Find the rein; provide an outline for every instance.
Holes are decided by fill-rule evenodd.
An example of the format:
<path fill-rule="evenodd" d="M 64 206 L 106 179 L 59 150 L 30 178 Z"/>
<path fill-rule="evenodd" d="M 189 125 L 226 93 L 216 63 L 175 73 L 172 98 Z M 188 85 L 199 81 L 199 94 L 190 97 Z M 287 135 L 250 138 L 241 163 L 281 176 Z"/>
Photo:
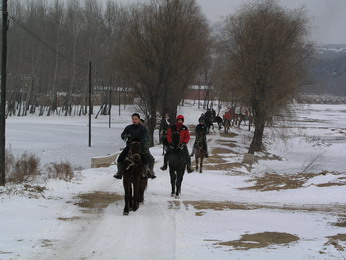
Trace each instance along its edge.
<path fill-rule="evenodd" d="M 130 150 L 126 158 L 124 159 L 126 160 L 130 162 L 130 163 L 126 169 L 127 170 L 128 170 L 133 166 L 134 166 L 139 163 L 136 163 L 134 158 L 136 157 L 139 158 L 140 161 L 141 157 L 140 153 L 136 152 L 138 153 L 133 153 L 130 147 Z M 138 142 L 133 142 L 133 143 L 138 144 L 140 143 Z M 131 144 L 132 146 L 132 142 Z"/>

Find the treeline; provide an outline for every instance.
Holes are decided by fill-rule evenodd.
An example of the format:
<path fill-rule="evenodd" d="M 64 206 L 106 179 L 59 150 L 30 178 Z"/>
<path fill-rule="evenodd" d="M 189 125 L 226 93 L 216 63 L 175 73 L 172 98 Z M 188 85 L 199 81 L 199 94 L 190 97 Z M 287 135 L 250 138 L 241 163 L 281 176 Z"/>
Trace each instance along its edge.
<path fill-rule="evenodd" d="M 107 113 L 110 91 L 110 79 L 117 90 L 117 94 L 129 88 L 140 100 L 139 106 L 145 116 L 151 141 L 156 125 L 157 119 L 167 112 L 173 117 L 188 87 L 194 84 L 207 86 L 208 91 L 212 89 L 214 94 L 207 93 L 210 101 L 216 97 L 221 101 L 237 100 L 239 106 L 246 106 L 253 116 L 255 130 L 249 153 L 253 153 L 262 149 L 262 140 L 266 121 L 274 115 L 288 113 L 292 102 L 300 94 L 302 87 L 312 82 L 307 76 L 308 61 L 313 53 L 313 47 L 309 40 L 309 31 L 307 14 L 304 7 L 293 10 L 289 10 L 279 5 L 276 0 L 263 0 L 242 5 L 236 13 L 225 18 L 220 24 L 220 29 L 212 31 L 206 18 L 196 0 L 153 0 L 125 6 L 120 6 L 113 0 L 103 2 L 95 0 L 56 0 L 52 1 L 36 0 L 25 1 L 13 0 L 10 4 L 10 10 L 8 70 L 8 115 L 14 114 L 25 115 L 39 109 L 41 115 L 57 112 L 66 115 L 87 113 L 88 62 L 92 62 L 93 91 L 100 89 L 99 93 L 93 93 L 94 103 L 102 105 L 102 113 Z"/>
<path fill-rule="evenodd" d="M 8 53 L 8 81 L 7 85 L 8 115 L 24 115 L 40 110 L 40 115 L 45 113 L 49 114 L 57 112 L 67 115 L 76 114 L 85 114 L 87 110 L 88 64 L 92 60 L 92 84 L 97 87 L 109 86 L 109 79 L 112 74 L 112 61 L 114 57 L 114 50 L 119 47 L 119 43 L 123 33 L 125 18 L 125 9 L 113 1 L 109 0 L 102 5 L 94 0 L 45 1 L 41 0 L 22 1 L 16 0 L 10 0 L 9 6 Z M 101 91 L 102 95 L 95 93 L 93 101 L 97 104 L 105 103 L 109 92 Z M 122 92 L 127 87 L 125 83 L 112 81 Z"/>

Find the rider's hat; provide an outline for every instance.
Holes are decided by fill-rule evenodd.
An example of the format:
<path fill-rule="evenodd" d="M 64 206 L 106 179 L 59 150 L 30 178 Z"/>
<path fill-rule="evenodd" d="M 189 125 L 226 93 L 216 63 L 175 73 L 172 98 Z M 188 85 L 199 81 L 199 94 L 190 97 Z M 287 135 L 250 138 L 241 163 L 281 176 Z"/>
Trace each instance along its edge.
<path fill-rule="evenodd" d="M 182 115 L 178 115 L 176 118 L 177 122 L 180 118 L 184 123 L 184 116 Z"/>

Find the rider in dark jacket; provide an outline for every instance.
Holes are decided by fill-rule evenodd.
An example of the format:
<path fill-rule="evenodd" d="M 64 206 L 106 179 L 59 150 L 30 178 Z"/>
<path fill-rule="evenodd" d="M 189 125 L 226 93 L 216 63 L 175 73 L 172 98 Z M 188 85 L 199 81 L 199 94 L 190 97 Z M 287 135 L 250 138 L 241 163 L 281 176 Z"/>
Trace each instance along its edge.
<path fill-rule="evenodd" d="M 167 132 L 167 140 L 170 145 L 164 157 L 164 165 L 159 169 L 164 170 L 168 169 L 167 168 L 168 155 L 171 149 L 172 144 L 173 140 L 172 139 L 172 135 L 173 131 L 178 131 L 180 134 L 180 146 L 181 146 L 184 153 L 185 160 L 187 164 L 187 169 L 188 173 L 194 172 L 191 166 L 191 158 L 188 151 L 187 144 L 189 142 L 190 138 L 190 133 L 187 127 L 183 124 L 184 120 L 184 118 L 182 115 L 178 115 L 176 119 L 176 124 L 170 127 Z"/>
<path fill-rule="evenodd" d="M 206 126 L 204 118 L 200 118 L 199 120 L 199 124 L 196 126 L 195 131 L 195 135 L 196 137 L 195 142 L 193 147 L 195 147 L 197 144 L 197 136 L 202 135 L 203 139 L 202 138 L 203 146 L 206 151 L 206 156 L 204 157 L 208 158 L 209 157 L 207 144 L 206 139 L 207 131 L 208 131 Z M 191 156 L 195 155 L 194 154 L 194 150 L 192 150 L 192 152 Z"/>
<path fill-rule="evenodd" d="M 115 178 L 120 179 L 122 178 L 123 172 L 123 163 L 129 151 L 131 142 L 135 140 L 140 142 L 141 143 L 142 153 L 142 161 L 146 168 L 145 173 L 149 172 L 149 177 L 153 178 L 157 177 L 154 175 L 150 175 L 148 164 L 149 160 L 147 155 L 145 152 L 145 143 L 146 145 L 148 135 L 146 127 L 145 127 L 141 124 L 140 117 L 138 113 L 134 113 L 132 116 L 132 124 L 125 127 L 124 131 L 122 132 L 121 137 L 123 140 L 127 140 L 126 142 L 126 146 L 118 157 L 117 161 L 118 171 L 114 176 Z"/>

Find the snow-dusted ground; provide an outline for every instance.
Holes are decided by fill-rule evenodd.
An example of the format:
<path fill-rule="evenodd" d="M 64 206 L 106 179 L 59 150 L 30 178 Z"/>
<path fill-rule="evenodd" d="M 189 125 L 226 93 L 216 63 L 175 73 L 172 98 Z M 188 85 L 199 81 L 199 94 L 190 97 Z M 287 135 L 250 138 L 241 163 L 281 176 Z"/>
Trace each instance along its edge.
<path fill-rule="evenodd" d="M 100 156 L 118 151 L 124 144 L 120 137 L 121 130 L 130 122 L 131 109 L 118 117 L 115 106 L 112 121 L 112 128 L 108 128 L 108 117 L 100 117 L 92 122 L 92 147 L 88 148 L 88 117 L 12 117 L 7 120 L 7 144 L 15 155 L 26 151 L 37 154 L 43 164 L 54 161 L 66 160 L 86 168 L 71 182 L 50 180 L 45 184 L 47 189 L 37 198 L 23 188 L 10 185 L 0 189 L 0 259 L 345 259 L 346 254 L 330 243 L 327 237 L 346 233 L 345 225 L 333 225 L 339 222 L 346 223 L 346 180 L 345 165 L 346 143 L 346 105 L 311 105 L 298 108 L 299 117 L 291 125 L 287 144 L 273 137 L 271 130 L 265 131 L 269 154 L 256 154 L 258 161 L 252 165 L 234 164 L 240 162 L 249 145 L 251 135 L 243 125 L 241 129 L 231 128 L 232 132 L 239 135 L 223 135 L 216 129 L 208 137 L 210 158 L 206 159 L 203 173 L 185 174 L 180 199 L 170 198 L 169 173 L 158 170 L 162 163 L 161 146 L 155 146 L 151 151 L 157 162 L 155 166 L 156 180 L 150 180 L 145 195 L 145 204 L 128 216 L 122 216 L 124 203 L 122 199 L 109 203 L 102 209 L 100 205 L 105 199 L 86 209 L 77 205 L 81 194 L 100 192 L 110 195 L 123 195 L 122 181 L 112 179 L 116 167 L 89 169 L 91 157 Z M 263 247 L 239 250 L 218 243 L 239 240 L 243 235 L 264 232 L 276 232 L 296 235 L 300 240 L 286 244 L 272 244 Z M 279 189 L 285 185 L 278 183 L 276 188 L 263 191 L 256 189 L 240 189 L 256 185 L 253 178 L 263 176 L 267 173 L 296 177 L 318 155 L 318 159 L 305 172 L 316 174 L 304 179 L 301 186 L 290 189 Z M 186 125 L 193 125 L 202 111 L 188 105 L 180 108 L 180 112 L 186 116 Z M 345 247 L 345 240 L 332 242 Z M 268 159 L 274 155 L 281 156 L 281 160 Z M 333 173 L 317 174 L 324 170 L 342 173 Z M 189 144 L 190 151 L 194 139 Z M 245 241 L 254 244 L 259 242 Z"/>

